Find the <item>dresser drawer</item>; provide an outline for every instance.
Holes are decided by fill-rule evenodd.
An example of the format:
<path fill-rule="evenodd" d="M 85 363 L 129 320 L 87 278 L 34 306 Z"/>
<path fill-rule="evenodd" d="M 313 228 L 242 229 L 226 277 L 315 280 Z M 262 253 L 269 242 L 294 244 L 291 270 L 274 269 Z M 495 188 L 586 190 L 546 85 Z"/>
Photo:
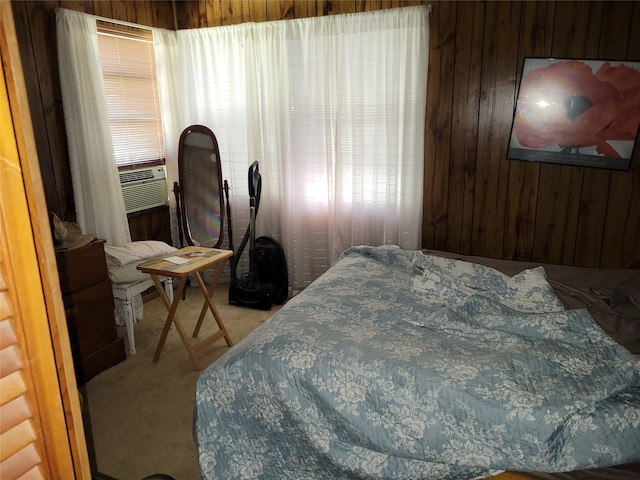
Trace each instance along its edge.
<path fill-rule="evenodd" d="M 102 282 L 71 294 L 64 296 L 63 300 L 69 333 L 69 337 L 72 347 L 72 352 L 82 358 L 89 355 L 117 338 L 117 331 L 115 327 L 114 312 L 114 305 L 110 280 L 103 280 Z"/>
<path fill-rule="evenodd" d="M 101 282 L 108 278 L 108 273 L 104 251 L 104 240 L 96 240 L 81 248 L 56 253 L 56 260 L 58 268 L 61 290 L 63 296 L 83 289 L 87 287 Z"/>

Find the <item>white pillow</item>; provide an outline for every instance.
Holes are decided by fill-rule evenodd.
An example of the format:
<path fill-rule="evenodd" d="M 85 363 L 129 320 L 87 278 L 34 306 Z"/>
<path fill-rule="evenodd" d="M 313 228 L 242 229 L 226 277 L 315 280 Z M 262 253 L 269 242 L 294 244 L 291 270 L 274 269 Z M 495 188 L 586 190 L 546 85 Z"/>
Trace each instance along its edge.
<path fill-rule="evenodd" d="M 164 242 L 151 240 L 149 241 L 138 241 L 129 243 L 124 246 L 120 247 L 105 245 L 105 253 L 108 266 L 122 266 L 134 262 L 152 258 L 158 256 L 175 252 L 178 249 Z"/>
<path fill-rule="evenodd" d="M 124 284 L 138 282 L 151 279 L 149 275 L 137 269 L 138 262 L 133 262 L 123 266 L 109 266 L 108 273 L 110 280 L 113 284 Z"/>

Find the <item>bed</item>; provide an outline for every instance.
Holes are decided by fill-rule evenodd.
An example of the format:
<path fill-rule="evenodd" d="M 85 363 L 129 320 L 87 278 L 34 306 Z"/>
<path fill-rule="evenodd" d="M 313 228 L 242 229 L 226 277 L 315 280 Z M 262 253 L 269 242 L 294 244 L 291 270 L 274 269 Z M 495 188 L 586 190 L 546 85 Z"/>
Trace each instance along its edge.
<path fill-rule="evenodd" d="M 200 374 L 197 382 L 194 412 L 194 435 L 203 479 L 334 479 L 345 478 L 392 479 L 466 479 L 487 477 L 505 472 L 529 472 L 545 479 L 548 472 L 625 472 L 639 472 L 640 441 L 640 271 L 584 269 L 466 257 L 431 251 L 408 251 L 392 246 L 349 248 L 328 271 Z"/>

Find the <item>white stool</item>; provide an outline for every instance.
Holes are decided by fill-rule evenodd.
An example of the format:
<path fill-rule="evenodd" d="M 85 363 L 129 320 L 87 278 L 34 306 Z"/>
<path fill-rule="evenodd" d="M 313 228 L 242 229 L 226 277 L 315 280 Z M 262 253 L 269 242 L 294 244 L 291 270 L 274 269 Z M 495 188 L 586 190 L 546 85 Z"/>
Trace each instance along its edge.
<path fill-rule="evenodd" d="M 177 249 L 161 241 L 148 240 L 131 242 L 122 246 L 105 245 L 105 254 L 107 259 L 108 273 L 111 281 L 114 300 L 118 301 L 116 311 L 117 323 L 120 324 L 123 316 L 129 342 L 129 354 L 136 354 L 133 323 L 137 320 L 134 298 L 155 285 L 149 275 L 137 270 L 137 265 L 145 261 L 160 257 L 177 251 Z M 173 281 L 171 277 L 161 277 L 160 280 L 163 284 L 167 295 L 172 301 L 173 298 Z"/>
<path fill-rule="evenodd" d="M 154 286 L 153 282 L 149 275 L 145 274 L 147 279 L 139 281 L 124 283 L 112 283 L 112 290 L 114 299 L 122 300 L 124 307 L 125 322 L 129 346 L 129 354 L 136 354 L 134 332 L 134 323 L 137 319 L 135 313 L 133 300 L 135 296 L 140 294 L 150 288 Z M 161 277 L 160 279 L 164 286 L 165 291 L 170 301 L 173 301 L 173 279 L 170 277 Z"/>

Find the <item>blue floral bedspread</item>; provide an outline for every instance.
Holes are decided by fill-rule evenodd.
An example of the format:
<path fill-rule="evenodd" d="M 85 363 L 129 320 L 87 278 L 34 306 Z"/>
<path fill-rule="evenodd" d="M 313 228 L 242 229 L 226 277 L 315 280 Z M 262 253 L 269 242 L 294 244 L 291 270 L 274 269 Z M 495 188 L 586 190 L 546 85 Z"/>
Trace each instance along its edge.
<path fill-rule="evenodd" d="M 197 384 L 194 418 L 194 435 L 203 479 L 470 479 L 504 471 L 565 471 L 640 460 L 640 359 L 613 341 L 585 310 L 565 310 L 549 285 L 542 267 L 525 271 L 511 278 L 485 266 L 388 247 L 351 247 L 331 269 L 202 373 Z"/>

